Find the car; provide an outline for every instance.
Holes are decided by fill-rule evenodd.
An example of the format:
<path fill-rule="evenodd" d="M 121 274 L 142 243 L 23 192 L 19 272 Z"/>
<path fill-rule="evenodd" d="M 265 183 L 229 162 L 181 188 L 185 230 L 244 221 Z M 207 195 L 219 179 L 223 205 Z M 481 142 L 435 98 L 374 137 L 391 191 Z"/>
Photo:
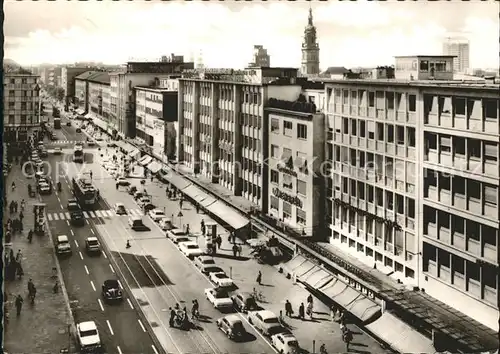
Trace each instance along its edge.
<path fill-rule="evenodd" d="M 199 268 L 202 273 L 205 273 L 205 269 L 211 266 L 214 266 L 215 264 L 213 257 L 207 256 L 201 255 L 203 256 L 196 257 L 195 262 L 194 262 L 196 267 Z"/>
<path fill-rule="evenodd" d="M 159 220 L 158 224 L 163 231 L 166 231 L 171 229 L 172 227 L 172 223 L 171 219 L 167 217 L 164 217 Z"/>
<path fill-rule="evenodd" d="M 210 266 L 205 268 L 205 274 L 209 275 L 210 277 L 210 274 L 215 273 L 223 272 L 225 271 L 221 268 L 217 266 Z"/>
<path fill-rule="evenodd" d="M 144 203 L 146 204 L 142 204 L 141 207 L 147 212 L 148 212 L 155 209 L 157 207 L 154 204 L 150 203 Z"/>
<path fill-rule="evenodd" d="M 154 222 L 159 222 L 165 215 L 164 211 L 159 209 L 154 209 L 149 211 L 149 215 Z"/>
<path fill-rule="evenodd" d="M 172 240 L 174 244 L 179 245 L 180 243 L 189 242 L 191 241 L 188 236 L 181 236 L 177 237 L 173 239 Z"/>
<path fill-rule="evenodd" d="M 72 125 L 71 121 L 68 121 L 66 124 L 66 126 L 71 127 Z"/>
<path fill-rule="evenodd" d="M 209 276 L 210 280 L 217 286 L 223 288 L 233 288 L 235 285 L 232 279 L 227 276 L 224 272 L 219 272 L 217 273 L 211 273 Z"/>
<path fill-rule="evenodd" d="M 84 225 L 84 215 L 76 199 L 69 199 L 68 202 L 67 208 L 70 214 L 70 219 L 72 224 L 81 226 Z"/>
<path fill-rule="evenodd" d="M 224 317 L 220 318 L 216 320 L 217 327 L 231 340 L 240 339 L 246 336 L 247 334 L 242 322 L 238 315 L 234 314 L 231 314 Z"/>
<path fill-rule="evenodd" d="M 166 233 L 167 238 L 173 240 L 178 237 L 182 236 L 186 236 L 185 230 L 184 232 L 183 230 L 176 228 L 169 230 Z"/>
<path fill-rule="evenodd" d="M 149 203 L 151 203 L 151 198 L 148 196 L 144 195 L 138 199 L 138 204 L 142 206 L 143 205 Z"/>
<path fill-rule="evenodd" d="M 101 294 L 104 299 L 106 302 L 117 301 L 122 301 L 123 299 L 123 292 L 118 281 L 119 280 L 112 279 L 108 279 L 110 280 L 105 280 L 103 286 L 102 284 L 102 289 Z"/>
<path fill-rule="evenodd" d="M 40 157 L 48 157 L 48 151 L 46 149 L 42 149 L 39 154 Z"/>
<path fill-rule="evenodd" d="M 42 182 L 38 184 L 39 192 L 40 194 L 45 195 L 51 194 L 51 186 L 47 183 L 46 182 Z"/>
<path fill-rule="evenodd" d="M 87 143 L 88 146 L 95 146 L 96 144 L 97 143 L 93 140 L 88 140 Z"/>
<path fill-rule="evenodd" d="M 136 192 L 134 194 L 134 199 L 137 200 L 138 200 L 144 196 L 146 194 L 142 191 L 136 190 Z"/>
<path fill-rule="evenodd" d="M 129 186 L 127 189 L 128 194 L 132 195 L 134 196 L 137 191 L 137 187 L 135 186 Z"/>
<path fill-rule="evenodd" d="M 271 342 L 273 346 L 279 353 L 288 354 L 298 354 L 300 351 L 299 343 L 293 334 L 289 333 L 279 333 L 271 336 Z"/>
<path fill-rule="evenodd" d="M 188 242 L 183 242 L 179 243 L 179 248 L 182 253 L 187 257 L 192 259 L 203 254 L 203 252 L 199 247 L 197 243 L 192 241 L 186 241 Z"/>
<path fill-rule="evenodd" d="M 90 254 L 99 254 L 101 253 L 101 249 L 100 244 L 97 238 L 98 237 L 90 236 L 92 237 L 87 237 L 85 241 L 85 248 L 87 253 Z"/>
<path fill-rule="evenodd" d="M 82 132 L 81 128 L 77 127 L 79 128 L 76 128 L 76 133 L 81 133 Z"/>
<path fill-rule="evenodd" d="M 58 235 L 56 241 L 56 251 L 58 255 L 64 255 L 71 254 L 72 252 L 71 246 L 69 242 L 68 236 L 64 235 Z"/>
<path fill-rule="evenodd" d="M 127 215 L 127 211 L 123 203 L 116 203 L 114 206 L 115 213 L 118 215 Z"/>
<path fill-rule="evenodd" d="M 78 345 L 81 352 L 87 353 L 94 353 L 102 349 L 102 345 L 97 327 L 94 321 L 84 321 L 86 322 L 81 322 L 76 325 Z"/>
<path fill-rule="evenodd" d="M 100 142 L 104 141 L 104 139 L 103 138 L 99 136 L 100 137 L 95 138 L 95 141 Z"/>
<path fill-rule="evenodd" d="M 124 177 L 118 177 L 116 181 L 116 185 L 117 184 L 120 186 L 124 186 L 126 187 L 130 185 L 130 182 Z"/>
<path fill-rule="evenodd" d="M 261 310 L 257 311 L 248 311 L 248 322 L 256 328 L 260 332 L 267 336 L 271 336 L 276 334 L 281 333 L 285 330 L 279 321 L 278 317 L 272 312 L 268 310 Z"/>
<path fill-rule="evenodd" d="M 102 166 L 108 171 L 112 169 L 116 169 L 116 165 L 112 162 L 109 161 Z"/>
<path fill-rule="evenodd" d="M 137 231 L 150 231 L 150 228 L 145 225 L 144 224 L 141 217 L 134 216 L 129 218 L 128 223 L 132 230 Z"/>
<path fill-rule="evenodd" d="M 55 134 L 51 134 L 50 136 L 50 140 L 53 141 L 57 141 L 58 139 L 56 135 Z"/>
<path fill-rule="evenodd" d="M 237 292 L 231 296 L 232 301 L 235 309 L 244 313 L 246 313 L 249 311 L 254 311 L 259 309 L 259 307 L 256 302 L 254 297 L 251 293 L 245 292 Z"/>
<path fill-rule="evenodd" d="M 227 311 L 233 309 L 233 304 L 231 299 L 227 291 L 223 289 L 213 288 L 207 288 L 204 292 L 207 299 L 217 310 L 222 311 Z"/>
<path fill-rule="evenodd" d="M 116 141 L 115 143 L 114 141 L 110 141 L 107 143 L 107 147 L 111 147 L 112 148 L 117 147 Z"/>
<path fill-rule="evenodd" d="M 53 154 L 56 155 L 61 155 L 62 153 L 62 148 L 60 147 L 55 147 L 53 150 Z"/>

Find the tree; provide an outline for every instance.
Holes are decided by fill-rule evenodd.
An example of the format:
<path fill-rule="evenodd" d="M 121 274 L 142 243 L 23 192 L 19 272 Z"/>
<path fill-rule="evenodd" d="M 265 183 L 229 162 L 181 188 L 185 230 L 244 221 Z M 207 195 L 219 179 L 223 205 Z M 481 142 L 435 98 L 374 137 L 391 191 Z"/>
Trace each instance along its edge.
<path fill-rule="evenodd" d="M 65 92 L 63 88 L 61 87 L 57 87 L 55 90 L 55 96 L 57 100 L 62 101 L 63 101 L 65 96 Z"/>

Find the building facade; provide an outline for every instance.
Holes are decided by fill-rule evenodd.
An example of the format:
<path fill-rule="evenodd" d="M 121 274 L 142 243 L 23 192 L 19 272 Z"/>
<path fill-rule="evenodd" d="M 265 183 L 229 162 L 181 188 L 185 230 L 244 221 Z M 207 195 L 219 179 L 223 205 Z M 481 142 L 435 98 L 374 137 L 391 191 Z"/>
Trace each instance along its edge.
<path fill-rule="evenodd" d="M 312 9 L 309 10 L 308 24 L 305 29 L 304 33 L 304 37 L 302 45 L 302 53 L 301 70 L 301 74 L 306 75 L 320 75 L 319 61 L 319 53 L 320 49 L 317 41 L 316 28 L 313 23 Z"/>
<path fill-rule="evenodd" d="M 454 56 L 397 56 L 395 59 L 395 78 L 399 80 L 453 80 L 454 76 L 453 69 L 453 64 Z"/>
<path fill-rule="evenodd" d="M 469 41 L 465 39 L 453 38 L 449 37 L 451 38 L 447 38 L 443 44 L 443 54 L 446 55 L 454 56 L 453 65 L 453 71 L 455 72 L 466 73 L 470 67 L 469 56 L 470 48 Z"/>
<path fill-rule="evenodd" d="M 262 45 L 254 45 L 253 59 L 251 63 L 247 64 L 249 68 L 256 67 L 270 67 L 270 57 L 267 52 L 267 48 L 266 50 Z"/>
<path fill-rule="evenodd" d="M 87 71 L 89 71 L 92 69 L 85 67 L 63 67 L 61 70 L 61 86 L 64 90 L 65 94 L 65 103 L 68 107 L 75 104 L 75 78 L 79 75 Z"/>
<path fill-rule="evenodd" d="M 88 87 L 87 85 L 88 97 L 88 112 L 93 120 L 93 123 L 97 125 L 102 129 L 106 131 L 110 134 L 113 134 L 113 130 L 114 128 L 107 123 L 109 119 L 110 111 L 110 80 L 108 72 L 98 72 L 87 79 Z"/>
<path fill-rule="evenodd" d="M 273 98 L 294 101 L 300 95 L 301 86 L 296 83 L 297 69 L 289 68 L 256 68 L 243 71 L 235 71 L 231 69 L 217 69 L 186 72 L 179 81 L 179 102 L 178 159 L 197 174 L 201 174 L 226 188 L 235 195 L 244 197 L 263 209 L 267 209 L 267 199 L 267 176 L 264 172 L 264 162 L 267 161 L 268 146 L 266 141 L 268 124 L 265 120 L 264 105 L 268 99 Z"/>
<path fill-rule="evenodd" d="M 62 69 L 61 67 L 55 66 L 56 67 L 51 67 L 48 72 L 48 80 L 47 85 L 57 87 L 61 83 L 61 79 Z"/>
<path fill-rule="evenodd" d="M 40 91 L 39 76 L 26 73 L 5 72 L 3 80 L 4 82 L 3 100 L 4 134 L 4 142 L 12 145 L 27 143 L 29 134 L 33 129 L 40 127 Z"/>
<path fill-rule="evenodd" d="M 266 119 L 269 134 L 268 161 L 265 170 L 268 175 L 266 180 L 269 184 L 268 203 L 267 214 L 304 236 L 311 236 L 316 232 L 322 231 L 324 210 L 324 204 L 322 196 L 324 195 L 324 185 L 320 169 L 324 160 L 325 129 L 324 124 L 325 120 L 323 113 L 316 113 L 316 108 L 314 104 L 306 103 L 298 104 L 294 102 L 270 99 L 265 109 Z"/>
<path fill-rule="evenodd" d="M 333 167 L 331 175 L 327 182 L 327 199 L 326 213 L 331 235 L 330 242 L 350 253 L 371 266 L 407 284 L 417 286 L 431 295 L 484 324 L 498 329 L 498 268 L 499 264 L 498 203 L 499 158 L 498 127 L 498 85 L 479 85 L 448 82 L 380 80 L 337 80 L 326 85 L 327 111 L 327 159 Z"/>
<path fill-rule="evenodd" d="M 75 93 L 73 101 L 75 106 L 78 108 L 80 114 L 85 114 L 89 112 L 89 100 L 88 79 L 96 75 L 97 71 L 87 71 L 82 73 L 74 78 Z"/>

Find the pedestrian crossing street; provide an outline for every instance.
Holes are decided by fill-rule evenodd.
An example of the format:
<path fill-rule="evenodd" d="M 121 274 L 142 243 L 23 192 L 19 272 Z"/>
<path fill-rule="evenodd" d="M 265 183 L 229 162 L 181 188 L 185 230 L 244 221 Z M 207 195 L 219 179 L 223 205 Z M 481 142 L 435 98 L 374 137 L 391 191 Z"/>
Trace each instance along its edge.
<path fill-rule="evenodd" d="M 114 210 L 106 209 L 108 210 L 103 210 L 83 211 L 84 219 L 108 218 L 116 217 L 122 215 L 117 215 Z M 70 220 L 70 212 L 51 212 L 47 214 L 48 221 Z M 143 210 L 139 209 L 129 209 L 127 211 L 128 215 L 133 216 L 144 216 Z"/>

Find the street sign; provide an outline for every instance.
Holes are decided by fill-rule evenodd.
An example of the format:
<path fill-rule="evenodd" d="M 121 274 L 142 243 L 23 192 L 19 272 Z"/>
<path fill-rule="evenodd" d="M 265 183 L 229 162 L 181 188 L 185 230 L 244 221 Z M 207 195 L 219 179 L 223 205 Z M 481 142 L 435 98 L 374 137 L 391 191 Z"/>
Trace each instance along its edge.
<path fill-rule="evenodd" d="M 181 211 L 179 211 L 178 215 L 176 216 L 180 218 L 184 216 L 183 215 Z"/>

